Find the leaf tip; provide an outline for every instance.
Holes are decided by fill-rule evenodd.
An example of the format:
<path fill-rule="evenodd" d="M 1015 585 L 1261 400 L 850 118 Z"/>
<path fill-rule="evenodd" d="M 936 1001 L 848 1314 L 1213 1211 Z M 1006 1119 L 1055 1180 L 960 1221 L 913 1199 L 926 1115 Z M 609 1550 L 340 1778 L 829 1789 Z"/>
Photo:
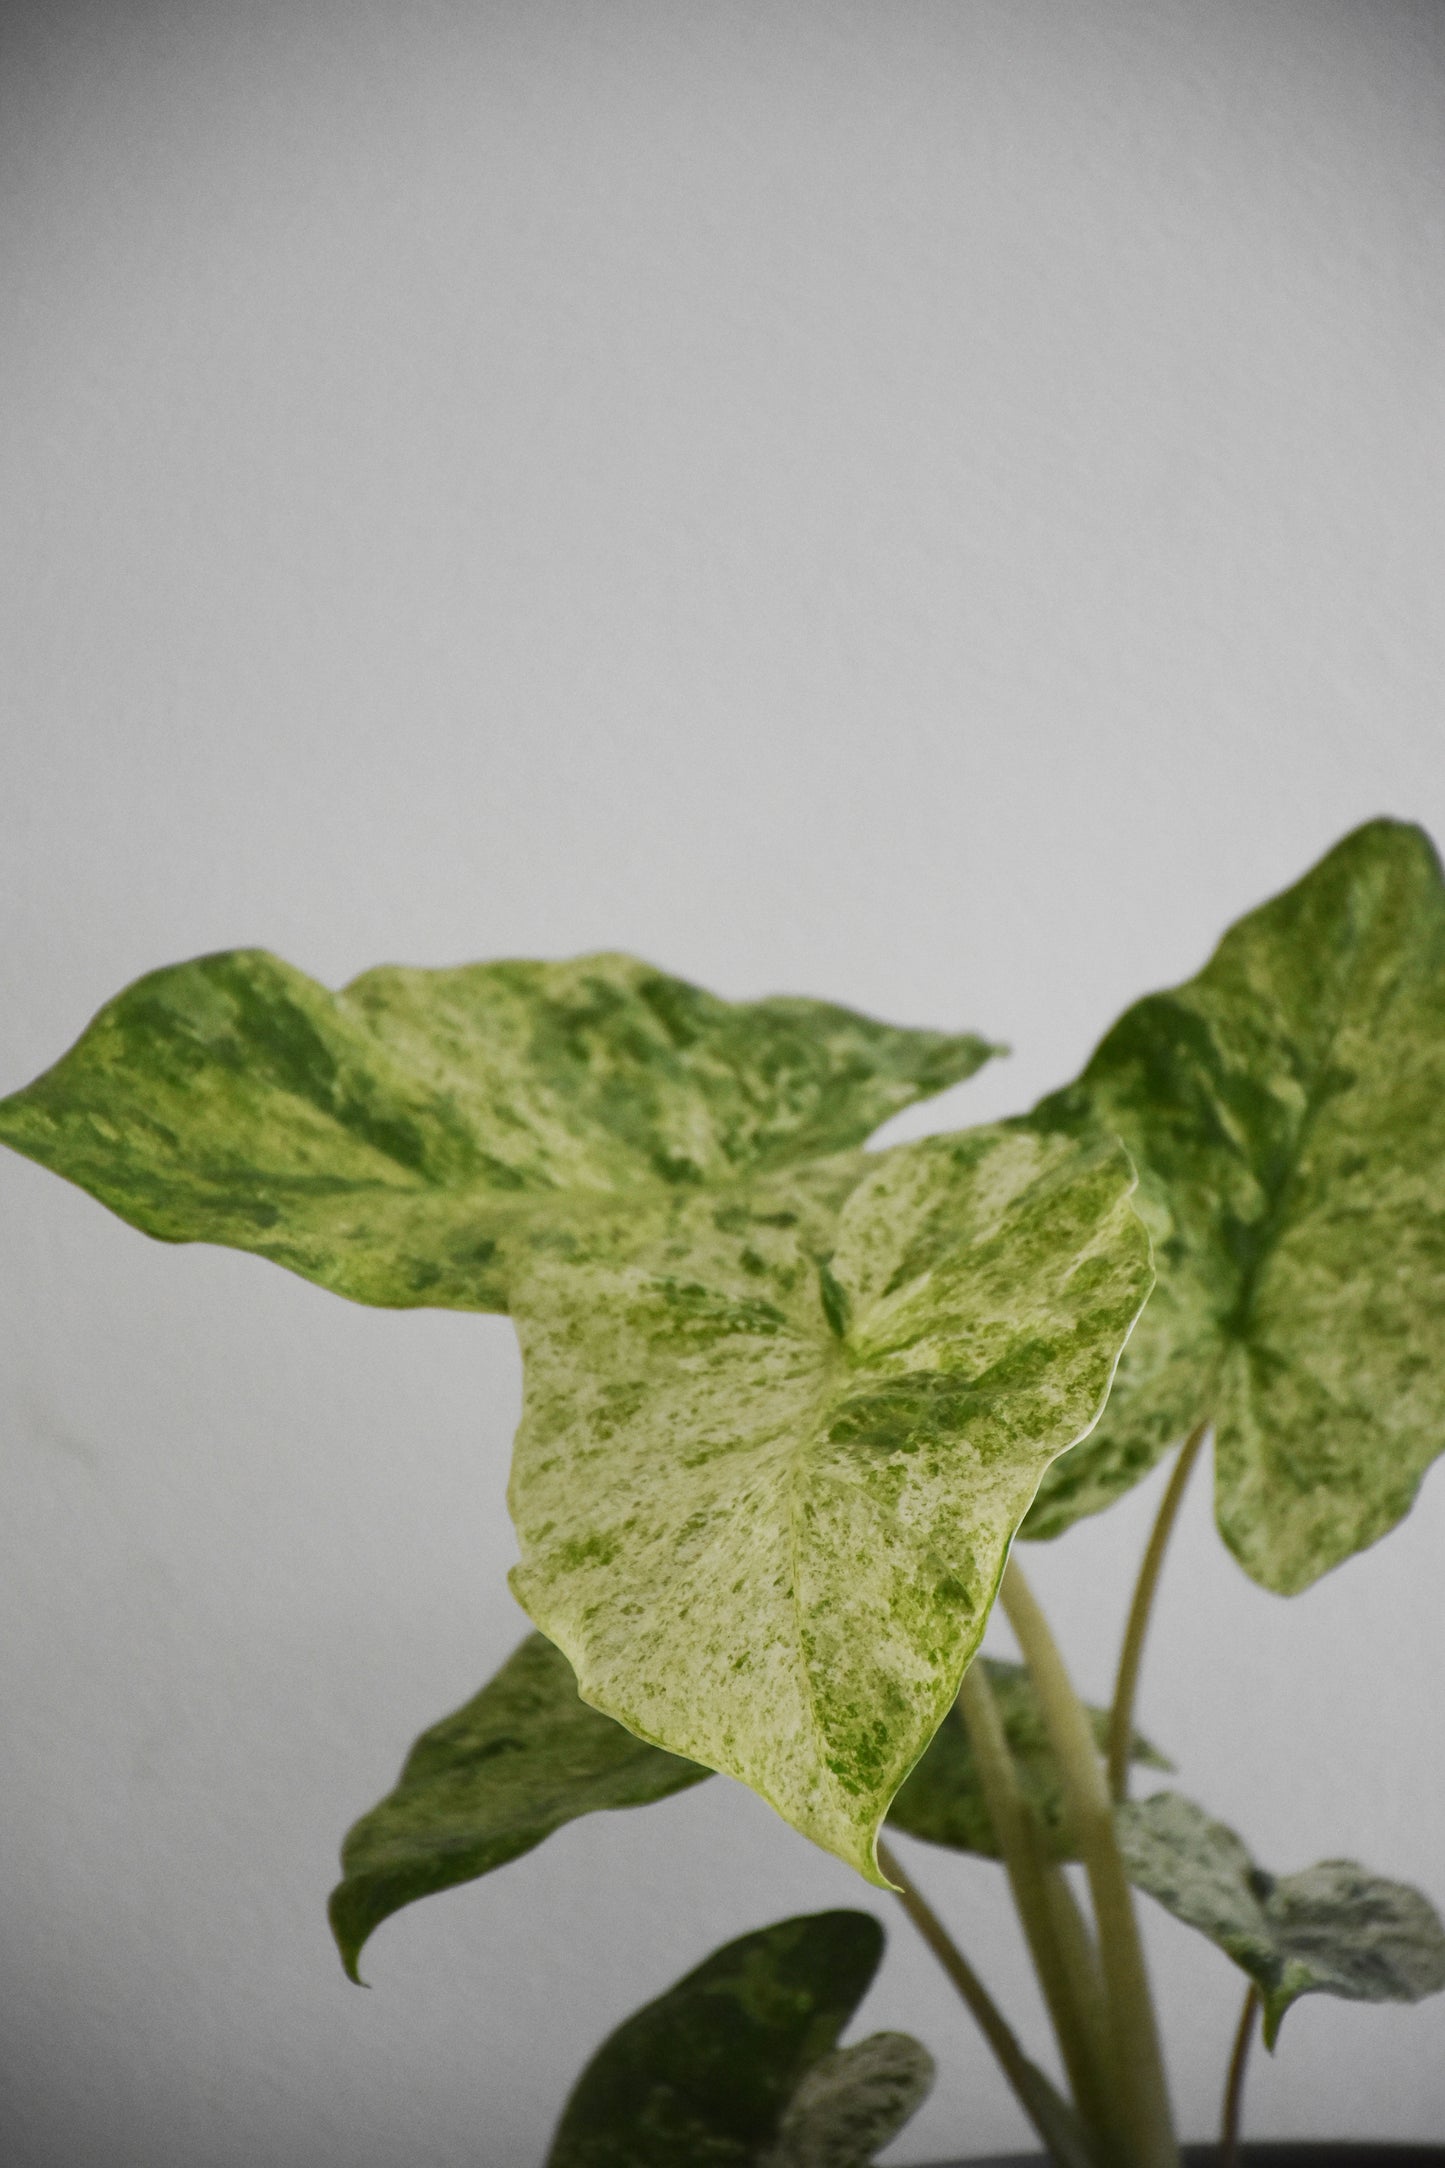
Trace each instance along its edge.
<path fill-rule="evenodd" d="M 370 1983 L 363 1979 L 359 1971 L 359 1957 L 370 1935 L 372 1923 L 355 1920 L 350 1916 L 352 1908 L 346 1903 L 351 1887 L 344 1881 L 333 1890 L 327 1905 L 328 1922 L 346 1978 L 354 1985 L 369 1990 Z M 360 1934 L 354 1931 L 360 1925 Z"/>
<path fill-rule="evenodd" d="M 867 1839 L 860 1856 L 849 1861 L 869 1884 L 894 1896 L 903 1895 L 903 1885 L 894 1879 L 894 1874 L 900 1871 L 882 1841 L 886 1816 L 876 1825 Z"/>

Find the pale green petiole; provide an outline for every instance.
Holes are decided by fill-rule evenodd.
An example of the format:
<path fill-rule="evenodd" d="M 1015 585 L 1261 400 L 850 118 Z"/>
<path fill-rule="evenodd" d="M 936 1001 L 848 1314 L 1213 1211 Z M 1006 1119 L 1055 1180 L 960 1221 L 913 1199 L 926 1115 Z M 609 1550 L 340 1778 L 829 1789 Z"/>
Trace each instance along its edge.
<path fill-rule="evenodd" d="M 978 1976 L 890 1848 L 881 1840 L 876 1848 L 879 1865 L 892 1884 L 905 1912 L 949 1977 L 984 2036 L 1008 2083 L 1053 2160 L 1063 2168 L 1096 2168 L 1088 2138 L 1069 2105 L 1023 2051 L 1013 2031 Z"/>
<path fill-rule="evenodd" d="M 1245 1995 L 1228 2071 L 1222 2113 L 1220 2145 L 1221 2168 L 1238 2168 L 1244 2085 L 1250 2049 L 1261 2010 L 1261 1998 L 1258 1987 L 1252 1982 Z"/>
<path fill-rule="evenodd" d="M 969 1735 L 986 1804 L 1076 2105 L 1090 2129 L 1105 2133 L 1111 2124 L 1108 2039 L 1101 2021 L 1104 2003 L 1103 1980 L 1092 1936 L 1061 1870 L 1043 1857 L 1036 1830 L 1017 1777 L 1001 1718 L 984 1667 L 975 1663 L 964 1676 L 958 1706 Z"/>
<path fill-rule="evenodd" d="M 1127 1796 L 1133 1730 L 1133 1718 L 1142 1654 L 1164 1557 L 1187 1485 L 1209 1428 L 1206 1420 L 1193 1429 L 1181 1449 L 1164 1494 L 1140 1568 L 1122 1644 L 1110 1717 L 1108 1748 L 1109 1793 L 1116 1802 Z"/>
<path fill-rule="evenodd" d="M 1073 1838 L 1088 1877 L 1098 1930 L 1117 2111 L 1131 2168 L 1178 2168 L 1179 2154 L 1172 2126 L 1161 2048 L 1131 1893 L 1114 1831 L 1112 1801 L 1088 1721 L 1046 1621 L 1015 1560 L 1011 1559 L 1002 1580 L 1001 1600 L 1030 1671 L 1061 1776 Z"/>

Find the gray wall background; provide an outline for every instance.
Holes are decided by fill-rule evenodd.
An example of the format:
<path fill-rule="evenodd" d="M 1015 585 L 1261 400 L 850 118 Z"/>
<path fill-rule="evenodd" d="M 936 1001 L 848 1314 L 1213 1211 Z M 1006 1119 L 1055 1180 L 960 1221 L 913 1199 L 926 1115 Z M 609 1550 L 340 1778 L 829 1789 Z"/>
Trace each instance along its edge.
<path fill-rule="evenodd" d="M 785 988 L 1010 1038 L 1018 1052 L 937 1109 L 939 1127 L 1011 1110 L 1073 1071 L 1126 1000 L 1196 969 L 1223 925 L 1379 810 L 1444 828 L 1445 14 L 1388 0 L 910 4 L 32 4 L 0 26 L 4 680 L 0 1088 L 26 1082 L 134 974 L 210 947 L 265 943 L 332 984 L 368 965 L 627 946 L 737 998 Z M 342 1981 L 321 1912 L 341 1832 L 389 1783 L 413 1732 L 471 1693 L 518 1639 L 502 1496 L 519 1373 L 506 1321 L 355 1310 L 248 1257 L 153 1245 L 34 1167 L 0 1164 L 4 1921 L 0 2011 L 8 2158 L 31 2168 L 529 2168 L 573 2075 L 602 2032 L 724 1938 L 793 1909 L 879 1900 L 723 1781 L 647 1812 L 579 1823 L 497 1878 L 401 1916 L 374 1941 L 366 1995 Z M 1193 1495 L 1164 1592 L 1142 1710 L 1194 1788 L 1280 1868 L 1347 1853 L 1445 1894 L 1444 1476 L 1400 1533 L 1289 1605 L 1244 1582 Z M 1309 2002 L 1251 2088 L 1254 2131 L 1445 2137 L 1445 2003 L 1383 2012 Z M 968 2023 L 901 1919 L 864 2022 L 917 2029 L 944 2076 L 896 2159 L 1028 2142 Z M 1154 1485 L 1033 1562 L 1086 1689 L 1102 1694 Z M 1213 2127 L 1237 1982 L 1202 1942 L 1148 1919 L 1186 2131 Z M 1023 2025 L 1037 2018 L 993 1871 L 914 1848 L 916 1871 Z"/>

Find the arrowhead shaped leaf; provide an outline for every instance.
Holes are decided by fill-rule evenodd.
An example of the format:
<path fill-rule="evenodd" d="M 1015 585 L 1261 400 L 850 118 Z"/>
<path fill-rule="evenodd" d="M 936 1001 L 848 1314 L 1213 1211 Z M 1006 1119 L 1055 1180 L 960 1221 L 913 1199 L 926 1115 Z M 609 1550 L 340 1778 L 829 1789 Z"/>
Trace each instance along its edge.
<path fill-rule="evenodd" d="M 1050 1536 L 1127 1489 L 1171 1442 L 1207 1417 L 1215 1427 L 1217 1520 L 1227 1543 L 1257 1582 L 1292 1593 L 1387 1531 L 1406 1511 L 1445 1437 L 1445 892 L 1434 851 L 1420 830 L 1381 820 L 1353 832 L 1297 885 L 1236 924 L 1197 978 L 1130 1008 L 1104 1040 L 1077 1083 L 1041 1103 L 1028 1121 L 1046 1133 L 1120 1135 L 1141 1170 L 1139 1208 L 1153 1232 L 1160 1282 L 1126 1354 L 1108 1410 L 1093 1438 L 1047 1479 L 1025 1534 Z"/>
<path fill-rule="evenodd" d="M 1127 1203 L 1134 1176 L 1122 1151 L 993 1127 L 902 1147 L 873 1159 L 834 1219 L 811 1210 L 786 1180 L 726 1200 L 678 1199 L 665 1234 L 649 1229 L 631 1256 L 537 1255 L 513 1294 L 528 1379 L 509 1495 L 523 1553 L 513 1583 L 523 1607 L 572 1660 L 584 1698 L 658 1745 L 741 1778 L 808 1835 L 879 1882 L 873 1843 L 891 1797 L 942 1721 L 981 1637 L 1012 1538 L 1048 1462 L 1089 1429 L 1150 1279 L 1146 1237 Z"/>
<path fill-rule="evenodd" d="M 1300 1995 L 1316 1992 L 1365 2001 L 1416 2001 L 1445 1988 L 1445 1929 L 1424 1895 L 1412 1888 L 1371 1874 L 1351 1861 L 1325 1861 L 1294 1875 L 1277 1878 L 1256 1866 L 1238 1836 L 1181 1795 L 1166 1793 L 1115 1810 L 1120 1842 L 1130 1879 L 1178 1918 L 1208 1936 L 1253 1980 L 1261 1993 L 1266 2043 L 1273 2048 L 1285 2012 Z"/>
<path fill-rule="evenodd" d="M 832 2049 L 871 1981 L 883 1949 L 883 1931 L 871 1916 L 851 1910 L 792 1918 L 747 1935 L 718 1950 L 661 1997 L 633 2015 L 608 2038 L 585 2069 L 564 2111 L 546 2168 L 758 2168 L 777 2138 L 799 2081 Z"/>
<path fill-rule="evenodd" d="M 971 1074 L 996 1050 L 974 1036 L 894 1029 L 830 1004 L 785 998 L 733 1005 L 625 956 L 484 964 L 449 970 L 375 969 L 335 995 L 264 951 L 234 951 L 154 972 L 120 994 L 53 1069 L 0 1104 L 0 1139 L 85 1187 L 129 1222 L 164 1240 L 207 1240 L 255 1251 L 351 1298 L 381 1305 L 505 1309 L 513 1254 L 622 1194 L 714 1183 L 855 1146 L 892 1113 Z"/>
<path fill-rule="evenodd" d="M 957 1708 L 951 1709 L 923 1756 L 906 1779 L 889 1810 L 889 1824 L 915 1837 L 957 1850 L 997 1859 L 999 1853 L 965 1724 Z M 1027 1666 L 1007 1661 L 979 1657 L 987 1673 L 1021 1789 L 1042 1838 L 1045 1858 L 1059 1862 L 1076 1856 L 1066 1836 L 1063 1794 L 1057 1765 Z M 1133 1762 L 1161 1770 L 1171 1766 L 1141 1735 L 1134 1734 Z M 1091 1706 L 1086 1709 L 1102 1752 L 1107 1742 L 1109 1712 Z"/>
<path fill-rule="evenodd" d="M 931 2090 L 935 2066 L 927 2050 L 909 2035 L 880 2032 L 851 2047 L 826 2055 L 805 2073 L 782 2120 L 778 2143 L 766 2156 L 766 2168 L 865 2168 L 905 2125 Z"/>
<path fill-rule="evenodd" d="M 348 1975 L 355 1981 L 360 1950 L 377 1925 L 407 1904 L 487 1874 L 533 1848 L 566 1822 L 583 1814 L 650 1803 L 696 1784 L 712 1772 L 647 1744 L 579 1700 L 571 1668 L 559 1649 L 533 1633 L 474 1699 L 424 1733 L 412 1747 L 396 1788 L 351 1829 L 342 1848 L 343 1878 L 329 1901 L 331 1925 Z"/>

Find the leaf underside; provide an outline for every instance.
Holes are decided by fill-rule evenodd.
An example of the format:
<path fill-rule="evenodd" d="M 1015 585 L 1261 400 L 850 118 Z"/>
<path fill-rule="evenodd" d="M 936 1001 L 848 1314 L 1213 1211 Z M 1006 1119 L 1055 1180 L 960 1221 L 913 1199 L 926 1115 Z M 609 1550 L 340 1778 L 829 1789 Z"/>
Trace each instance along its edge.
<path fill-rule="evenodd" d="M 1134 1005 L 1108 1034 L 1076 1083 L 1042 1101 L 1026 1122 L 1042 1134 L 1119 1135 L 1140 1168 L 1139 1209 L 1153 1233 L 1159 1283 L 1121 1364 L 1109 1406 L 1093 1437 L 1047 1476 L 1023 1534 L 1050 1537 L 1119 1495 L 1200 1420 L 1215 1426 L 1216 1513 L 1223 1538 L 1253 1579 L 1291 1594 L 1386 1532 L 1405 1514 L 1445 1434 L 1445 889 L 1434 850 L 1418 828 L 1377 820 L 1348 835 L 1301 882 L 1234 925 L 1197 978 Z"/>
<path fill-rule="evenodd" d="M 1179 1794 L 1163 1793 L 1115 1810 L 1121 1848 L 1130 1879 L 1179 1919 L 1206 1935 L 1250 1977 L 1260 1991 L 1266 2043 L 1273 2048 L 1286 2010 L 1302 1995 L 1317 1991 L 1352 2000 L 1414 2002 L 1445 1988 L 1445 1929 L 1426 1898 L 1414 1888 L 1373 1875 L 1351 1861 L 1330 1860 L 1281 1878 L 1256 1866 L 1238 1835 Z"/>
<path fill-rule="evenodd" d="M 441 971 L 382 967 L 334 994 L 263 950 L 211 955 L 143 977 L 102 1010 L 73 1049 L 31 1085 L 0 1102 L 0 1140 L 76 1182 L 144 1232 L 171 1241 L 204 1240 L 257 1252 L 347 1297 L 379 1305 L 504 1310 L 517 1256 L 618 1203 L 714 1184 L 854 1148 L 893 1113 L 970 1075 L 998 1049 L 973 1035 L 896 1029 L 831 1004 L 788 997 L 733 1005 L 626 956 L 602 954 L 561 962 L 497 962 Z"/>
<path fill-rule="evenodd" d="M 583 1697 L 656 1744 L 741 1778 L 806 1834 L 880 1883 L 873 1843 L 892 1796 L 942 1721 L 983 1631 L 1011 1541 L 1049 1460 L 1089 1429 L 1151 1277 L 1145 1235 L 1128 1202 L 1133 1170 L 1115 1143 L 1088 1148 L 1006 1129 L 980 1129 L 876 1154 L 836 1215 L 813 1209 L 785 1176 L 727 1201 L 678 1199 L 665 1230 L 647 1229 L 630 1255 L 536 1255 L 512 1293 L 527 1379 L 509 1496 L 522 1554 L 512 1582 L 522 1606 L 571 1659 Z"/>
<path fill-rule="evenodd" d="M 838 1911 L 790 1919 L 747 1935 L 718 1950 L 658 1999 L 630 2017 L 603 2044 L 582 2074 L 564 2110 L 546 2168 L 759 2168 L 778 2143 L 801 2082 L 836 2048 L 839 2035 L 866 1992 L 882 1954 L 883 1930 L 868 1913 Z"/>

